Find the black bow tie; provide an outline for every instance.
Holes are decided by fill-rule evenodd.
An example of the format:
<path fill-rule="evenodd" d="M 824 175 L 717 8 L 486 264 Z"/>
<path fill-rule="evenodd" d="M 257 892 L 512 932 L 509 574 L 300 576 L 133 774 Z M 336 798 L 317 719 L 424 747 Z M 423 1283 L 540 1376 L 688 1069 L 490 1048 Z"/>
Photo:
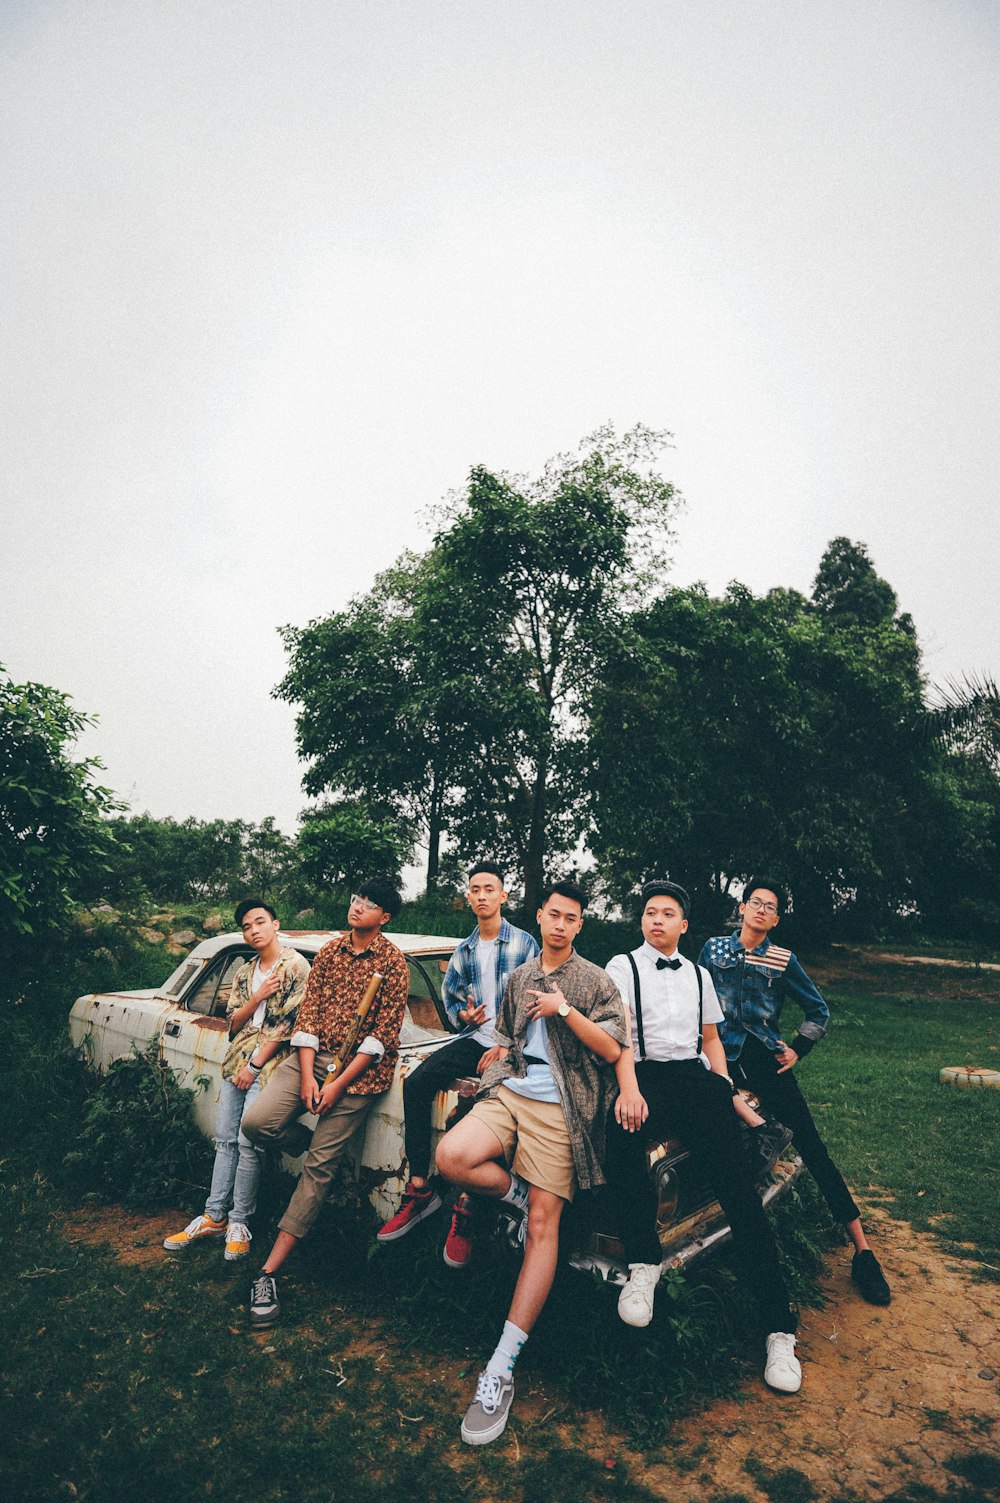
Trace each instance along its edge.
<path fill-rule="evenodd" d="M 657 971 L 666 968 L 676 971 L 681 968 L 682 963 L 680 958 L 667 959 L 665 958 L 658 958 L 655 963 Z"/>

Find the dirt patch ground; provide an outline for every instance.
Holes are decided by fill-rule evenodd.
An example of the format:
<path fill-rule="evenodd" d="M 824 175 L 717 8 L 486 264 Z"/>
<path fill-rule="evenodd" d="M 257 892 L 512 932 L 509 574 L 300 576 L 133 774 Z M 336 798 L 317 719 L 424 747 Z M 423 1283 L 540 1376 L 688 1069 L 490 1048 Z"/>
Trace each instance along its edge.
<path fill-rule="evenodd" d="M 129 1212 L 118 1206 L 83 1206 L 63 1228 L 63 1235 L 68 1243 L 110 1247 L 121 1262 L 129 1266 L 144 1267 L 154 1264 L 161 1265 L 166 1254 L 162 1245 L 165 1238 L 182 1229 L 185 1223 L 181 1214 L 175 1213 L 153 1216 Z"/>
<path fill-rule="evenodd" d="M 803 1312 L 798 1341 L 804 1376 L 802 1391 L 792 1398 L 773 1395 L 761 1384 L 752 1386 L 744 1403 L 718 1402 L 703 1416 L 685 1421 L 679 1429 L 677 1461 L 700 1479 L 704 1494 L 742 1492 L 752 1500 L 765 1499 L 745 1468 L 752 1457 L 771 1469 L 794 1467 L 807 1476 L 822 1499 L 850 1489 L 863 1498 L 879 1499 L 914 1482 L 943 1491 L 953 1479 L 941 1463 L 949 1456 L 974 1451 L 1000 1455 L 1000 1285 L 975 1281 L 973 1267 L 945 1257 L 934 1239 L 886 1216 L 867 1220 L 894 1293 L 888 1309 L 868 1307 L 851 1289 L 849 1251 L 833 1254 L 825 1284 L 828 1302 L 824 1310 Z M 677 1494 L 677 1473 L 673 1465 L 641 1469 L 636 1470 L 646 1485 L 668 1497 Z"/>
<path fill-rule="evenodd" d="M 768 1497 L 746 1469 L 760 1463 L 770 1471 L 791 1467 L 806 1475 L 821 1499 L 846 1491 L 876 1501 L 914 1482 L 944 1492 L 952 1478 L 943 1463 L 950 1455 L 976 1452 L 1000 1456 L 1000 1285 L 975 1281 L 974 1266 L 947 1257 L 935 1240 L 882 1213 L 867 1219 L 895 1295 L 888 1309 L 869 1307 L 851 1290 L 847 1249 L 833 1254 L 825 1284 L 827 1307 L 803 1312 L 799 1339 L 805 1381 L 799 1396 L 779 1397 L 751 1379 L 743 1403 L 721 1401 L 679 1425 L 674 1442 L 655 1461 L 630 1450 L 596 1418 L 573 1430 L 572 1440 L 603 1460 L 627 1461 L 635 1479 L 662 1498 L 713 1498 L 735 1493 L 759 1503 Z M 162 1238 L 177 1229 L 177 1218 L 140 1216 L 113 1207 L 83 1209 L 64 1230 L 68 1241 L 110 1246 L 124 1263 L 141 1266 L 160 1262 Z M 530 1445 L 530 1429 L 561 1399 L 528 1382 L 518 1400 L 516 1432 Z M 456 1376 L 456 1394 L 466 1388 Z"/>

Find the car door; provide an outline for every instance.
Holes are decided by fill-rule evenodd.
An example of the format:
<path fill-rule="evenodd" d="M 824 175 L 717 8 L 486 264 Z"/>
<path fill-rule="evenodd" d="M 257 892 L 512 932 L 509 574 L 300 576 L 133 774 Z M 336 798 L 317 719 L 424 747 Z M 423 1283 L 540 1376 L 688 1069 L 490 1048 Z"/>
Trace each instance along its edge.
<path fill-rule="evenodd" d="M 214 957 L 183 999 L 183 1007 L 174 1010 L 164 1025 L 161 1036 L 161 1057 L 173 1070 L 183 1085 L 195 1091 L 194 1114 L 199 1127 L 209 1135 L 213 1134 L 222 1076 L 222 1067 L 229 1045 L 226 1010 L 235 974 L 254 952 L 243 946 L 224 950 Z"/>

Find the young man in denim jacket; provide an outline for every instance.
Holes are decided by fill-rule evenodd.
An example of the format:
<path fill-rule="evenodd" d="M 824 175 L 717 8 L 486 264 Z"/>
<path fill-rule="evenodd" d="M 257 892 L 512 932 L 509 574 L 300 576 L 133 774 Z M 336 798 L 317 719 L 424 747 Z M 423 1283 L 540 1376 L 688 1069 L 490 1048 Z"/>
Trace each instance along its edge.
<path fill-rule="evenodd" d="M 376 1235 L 379 1243 L 396 1241 L 440 1208 L 441 1199 L 429 1181 L 431 1155 L 431 1111 L 435 1097 L 457 1078 L 478 1072 L 485 1054 L 495 1043 L 494 1023 L 509 974 L 540 951 L 535 938 L 502 918 L 502 908 L 508 897 L 502 872 L 496 863 L 481 860 L 469 872 L 468 902 L 477 919 L 477 929 L 455 949 L 441 989 L 451 1021 L 462 1030 L 458 1036 L 430 1055 L 403 1082 L 405 1152 L 410 1174 L 399 1209 Z M 443 1250 L 444 1263 L 453 1268 L 465 1268 L 473 1256 L 474 1199 L 464 1193 L 458 1195 Z"/>
<path fill-rule="evenodd" d="M 792 1131 L 795 1148 L 814 1177 L 835 1219 L 842 1224 L 853 1244 L 852 1279 L 862 1296 L 872 1304 L 889 1305 L 891 1294 L 880 1265 L 869 1246 L 856 1203 L 820 1137 L 807 1104 L 792 1074 L 796 1065 L 825 1034 L 830 1013 L 827 1004 L 792 952 L 772 944 L 769 936 L 785 911 L 788 897 L 782 884 L 767 876 L 751 877 L 739 909 L 743 924 L 739 933 L 708 939 L 698 959 L 712 977 L 725 1016 L 720 1032 L 734 1081 L 756 1094 L 765 1110 Z M 789 997 L 805 1016 L 791 1044 L 786 1043 L 778 1026 L 782 1009 Z"/>

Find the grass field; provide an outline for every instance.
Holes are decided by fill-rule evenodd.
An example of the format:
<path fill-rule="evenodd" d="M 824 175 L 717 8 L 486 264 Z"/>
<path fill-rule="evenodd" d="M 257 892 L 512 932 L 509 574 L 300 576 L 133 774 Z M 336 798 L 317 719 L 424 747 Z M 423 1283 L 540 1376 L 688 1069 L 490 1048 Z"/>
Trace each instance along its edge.
<path fill-rule="evenodd" d="M 615 1449 L 615 1436 L 667 1462 L 671 1420 L 716 1395 L 734 1392 L 758 1364 L 752 1326 L 725 1253 L 670 1281 L 648 1331 L 632 1332 L 615 1319 L 614 1297 L 565 1267 L 518 1369 L 518 1422 L 502 1445 L 472 1452 L 458 1442 L 458 1421 L 501 1320 L 516 1270 L 508 1260 L 486 1260 L 457 1282 L 440 1261 L 440 1226 L 373 1254 L 372 1223 L 355 1195 L 328 1211 L 282 1283 L 289 1319 L 268 1335 L 249 1337 L 245 1325 L 246 1278 L 228 1272 L 215 1248 L 198 1248 L 184 1261 L 125 1259 L 73 1235 L 81 1206 L 79 1183 L 63 1161 L 77 1129 L 87 1087 L 62 1045 L 71 996 L 97 985 L 149 984 L 163 960 L 137 949 L 122 960 L 92 949 L 6 1017 L 0 1088 L 3 1393 L 1 1496 L 13 1503 L 85 1498 L 101 1503 L 204 1498 L 364 1502 L 396 1492 L 433 1500 L 648 1498 Z M 1000 1094 L 959 1092 L 936 1083 L 941 1064 L 997 1063 L 1000 977 L 869 963 L 849 953 L 813 964 L 832 1000 L 834 1020 L 829 1039 L 804 1062 L 800 1079 L 833 1152 L 861 1197 L 934 1232 L 991 1278 L 1000 1264 L 994 1164 Z M 820 1258 L 834 1233 L 809 1187 L 775 1213 L 778 1234 L 799 1300 L 814 1300 Z M 172 1222 L 149 1218 L 150 1248 L 201 1204 L 197 1185 L 175 1202 Z M 272 1182 L 258 1217 L 257 1236 L 265 1245 L 288 1188 Z M 678 1473 L 678 1500 L 700 1496 Z M 112 1241 L 119 1213 L 103 1210 Z"/>
<path fill-rule="evenodd" d="M 1000 1091 L 964 1091 L 938 1083 L 940 1067 L 971 1065 L 1000 1070 L 1000 973 L 887 964 L 848 954 L 812 967 L 832 1006 L 829 1038 L 804 1061 L 798 1077 L 826 1141 L 849 1183 L 870 1203 L 881 1204 L 919 1229 L 938 1232 L 953 1254 L 976 1260 L 984 1276 L 1000 1278 L 1000 1211 L 996 1159 L 1000 1130 Z"/>

